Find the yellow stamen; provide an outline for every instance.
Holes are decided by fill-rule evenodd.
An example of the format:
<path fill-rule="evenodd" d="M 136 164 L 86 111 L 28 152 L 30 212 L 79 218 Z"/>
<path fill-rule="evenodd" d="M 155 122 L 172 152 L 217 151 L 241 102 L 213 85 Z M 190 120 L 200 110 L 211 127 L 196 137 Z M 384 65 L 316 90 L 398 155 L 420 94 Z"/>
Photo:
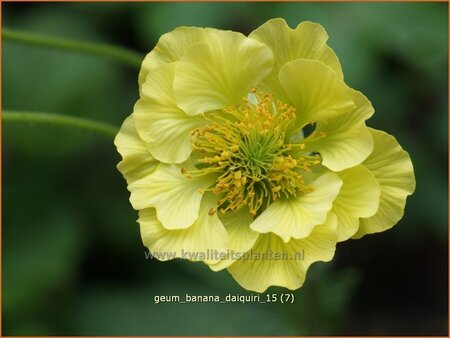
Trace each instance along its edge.
<path fill-rule="evenodd" d="M 202 128 L 196 128 L 192 133 L 194 139 L 193 150 L 201 156 L 196 162 L 197 169 L 188 171 L 182 168 L 183 174 L 193 176 L 215 173 L 219 174 L 214 187 L 209 190 L 219 196 L 218 208 L 222 213 L 238 210 L 247 205 L 250 213 L 254 215 L 278 198 L 288 198 L 304 192 L 308 189 L 303 180 L 301 171 L 311 171 L 311 167 L 321 162 L 320 156 L 313 156 L 307 153 L 305 143 L 293 144 L 288 141 L 289 130 L 293 129 L 296 116 L 294 108 L 280 101 L 274 102 L 272 95 L 259 94 L 256 89 L 251 89 L 251 99 L 244 98 L 241 104 L 224 109 L 225 117 L 218 114 L 203 114 L 203 118 L 211 123 Z M 324 137 L 323 132 L 316 132 L 315 137 Z M 211 209 L 210 214 L 215 213 L 217 209 Z"/>

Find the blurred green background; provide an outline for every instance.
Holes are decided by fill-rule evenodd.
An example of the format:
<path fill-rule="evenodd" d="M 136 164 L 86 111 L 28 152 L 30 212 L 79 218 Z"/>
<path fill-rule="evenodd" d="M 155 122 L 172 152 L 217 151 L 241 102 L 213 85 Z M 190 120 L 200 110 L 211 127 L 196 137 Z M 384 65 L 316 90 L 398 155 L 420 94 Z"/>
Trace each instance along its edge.
<path fill-rule="evenodd" d="M 115 167 L 119 159 L 112 141 L 83 131 L 35 125 L 3 124 L 2 331 L 7 335 L 447 335 L 448 264 L 447 257 L 448 69 L 448 3 L 2 3 L 3 27 L 93 42 L 110 43 L 136 50 L 144 55 L 153 48 L 160 35 L 180 25 L 209 26 L 248 33 L 270 18 L 283 16 L 293 28 L 304 19 L 321 23 L 330 35 L 329 43 L 340 57 L 347 83 L 364 93 L 373 103 L 377 113 L 367 124 L 393 134 L 411 155 L 416 171 L 417 191 L 408 200 L 404 218 L 390 231 L 339 244 L 332 264 L 319 263 L 311 267 L 305 286 L 295 292 L 295 304 L 154 304 L 154 295 L 183 295 L 187 293 L 204 295 L 247 294 L 226 271 L 214 273 L 202 265 L 179 261 L 164 263 L 146 260 L 136 221 L 138 215 L 130 206 L 125 182 Z M 46 111 L 91 118 L 119 125 L 130 112 L 138 97 L 137 70 L 103 58 L 2 41 L 2 87 L 3 109 Z M 280 288 L 271 288 L 268 292 L 285 292 Z"/>

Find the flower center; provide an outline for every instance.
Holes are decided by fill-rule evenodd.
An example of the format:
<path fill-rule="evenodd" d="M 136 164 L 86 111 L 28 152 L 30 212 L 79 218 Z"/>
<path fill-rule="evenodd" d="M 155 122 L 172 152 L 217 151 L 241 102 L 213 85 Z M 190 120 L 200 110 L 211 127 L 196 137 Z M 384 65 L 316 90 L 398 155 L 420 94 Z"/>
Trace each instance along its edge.
<path fill-rule="evenodd" d="M 210 123 L 203 128 L 198 128 L 193 131 L 194 140 L 193 144 L 195 163 L 197 170 L 187 172 L 188 175 L 215 173 L 219 175 L 213 188 L 208 189 L 220 197 L 218 207 L 222 212 L 238 210 L 244 206 L 248 206 L 250 213 L 254 215 L 280 197 L 289 198 L 307 190 L 300 171 L 309 171 L 311 166 L 321 162 L 317 155 L 305 157 L 304 144 L 294 144 L 289 142 L 290 135 L 294 129 L 294 122 L 296 117 L 294 108 L 280 101 L 274 102 L 272 96 L 267 94 L 257 94 L 254 89 L 241 104 L 226 109 L 220 114 L 210 114 L 203 117 Z"/>

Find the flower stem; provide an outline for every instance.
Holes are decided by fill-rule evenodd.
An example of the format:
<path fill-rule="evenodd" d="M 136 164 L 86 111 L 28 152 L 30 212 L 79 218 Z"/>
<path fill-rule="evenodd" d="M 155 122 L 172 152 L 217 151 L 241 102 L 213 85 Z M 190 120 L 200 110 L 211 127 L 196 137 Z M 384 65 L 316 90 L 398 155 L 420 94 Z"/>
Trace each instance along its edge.
<path fill-rule="evenodd" d="M 131 67 L 139 69 L 143 58 L 142 54 L 120 47 L 97 43 L 90 43 L 60 38 L 56 38 L 4 28 L 2 30 L 2 38 L 6 40 L 31 44 L 46 47 L 69 51 L 72 51 L 102 56 L 115 60 Z"/>
<path fill-rule="evenodd" d="M 2 122 L 34 123 L 71 127 L 91 131 L 110 138 L 115 136 L 118 131 L 117 127 L 107 123 L 99 122 L 88 119 L 76 117 L 57 114 L 13 111 L 2 111 Z"/>

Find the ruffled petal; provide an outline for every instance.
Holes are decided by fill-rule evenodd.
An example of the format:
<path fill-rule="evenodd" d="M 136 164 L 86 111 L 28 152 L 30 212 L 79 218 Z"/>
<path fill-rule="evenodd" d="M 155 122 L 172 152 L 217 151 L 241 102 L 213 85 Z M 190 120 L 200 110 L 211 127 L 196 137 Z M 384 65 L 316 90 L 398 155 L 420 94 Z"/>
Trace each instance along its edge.
<path fill-rule="evenodd" d="M 307 237 L 311 232 L 315 226 L 324 222 L 334 200 L 338 194 L 342 184 L 341 180 L 336 174 L 330 173 L 326 173 L 310 184 L 312 191 L 300 195 L 289 199 L 279 199 L 273 202 L 251 225 L 251 229 L 261 233 L 267 233 L 272 232 L 279 236 L 287 243 L 292 237 L 298 239 Z"/>
<path fill-rule="evenodd" d="M 202 43 L 191 46 L 177 65 L 174 83 L 174 91 L 177 105 L 189 115 L 195 115 L 212 110 L 225 108 L 238 103 L 246 96 L 250 89 L 263 79 L 271 71 L 273 64 L 273 58 L 271 50 L 260 42 L 246 37 L 240 33 L 229 31 L 221 31 L 213 29 L 206 29 L 207 35 L 207 43 Z"/>
<path fill-rule="evenodd" d="M 381 186 L 380 205 L 376 214 L 368 218 L 361 219 L 359 229 L 353 238 L 359 238 L 367 234 L 375 233 L 384 231 L 394 226 L 403 216 L 405 206 L 407 197 L 413 193 L 416 185 L 413 166 L 408 153 L 402 149 L 394 137 L 380 130 L 370 129 L 374 142 L 374 149 L 372 153 L 363 163 L 374 175 Z"/>
<path fill-rule="evenodd" d="M 214 271 L 218 271 L 227 267 L 237 260 L 244 253 L 251 249 L 255 243 L 259 235 L 259 233 L 250 229 L 250 224 L 253 219 L 249 212 L 248 208 L 242 208 L 236 212 L 228 212 L 224 214 L 219 213 L 219 217 L 224 225 L 227 231 L 229 239 L 229 252 L 225 258 L 215 264 L 209 265 L 210 268 Z"/>
<path fill-rule="evenodd" d="M 298 59 L 290 62 L 281 67 L 279 74 L 279 79 L 282 87 L 286 94 L 288 102 L 296 109 L 297 118 L 296 125 L 300 128 L 309 123 L 322 121 L 338 116 L 356 107 L 353 101 L 353 92 L 337 75 L 332 68 L 319 61 L 315 60 Z"/>
<path fill-rule="evenodd" d="M 188 229 L 169 230 L 161 224 L 156 215 L 155 209 L 150 208 L 139 211 L 139 221 L 143 243 L 150 251 L 153 257 L 162 261 L 178 258 L 188 259 L 192 261 L 206 261 L 212 263 L 217 260 L 215 252 L 226 252 L 228 243 L 228 235 L 222 223 L 216 214 L 210 216 L 208 213 L 210 209 L 215 207 L 215 200 L 212 196 L 205 195 L 201 204 L 199 217 Z"/>
<path fill-rule="evenodd" d="M 359 218 L 364 217 L 369 217 L 373 215 L 377 212 L 380 202 L 380 197 L 381 189 L 379 184 L 375 177 L 367 168 L 362 165 L 357 166 L 337 173 L 343 182 L 343 184 L 338 195 L 333 204 L 332 211 L 337 215 L 337 229 L 338 241 L 343 241 L 348 239 L 357 232 L 359 224 Z"/>
<path fill-rule="evenodd" d="M 264 234 L 259 236 L 255 245 L 248 254 L 238 261 L 232 264 L 228 269 L 236 281 L 243 287 L 248 290 L 259 292 L 264 292 L 269 286 L 281 286 L 293 290 L 301 287 L 304 282 L 307 271 L 311 264 L 318 261 L 330 261 L 334 255 L 336 243 L 336 216 L 330 212 L 325 223 L 321 225 L 316 226 L 311 234 L 307 237 L 303 239 L 292 239 L 286 243 L 280 238 L 274 234 Z"/>
<path fill-rule="evenodd" d="M 145 144 L 138 135 L 136 129 L 133 115 L 126 118 L 115 138 L 114 143 L 118 151 L 122 157 L 122 161 L 117 166 L 118 170 L 123 174 L 128 184 L 141 179 L 151 174 L 157 167 L 158 163 L 150 154 Z"/>
<path fill-rule="evenodd" d="M 328 39 L 328 35 L 324 29 L 320 24 L 306 21 L 301 23 L 294 29 L 290 28 L 283 18 L 276 18 L 268 21 L 252 32 L 249 37 L 259 41 L 270 47 L 273 53 L 275 61 L 274 67 L 269 76 L 267 76 L 259 86 L 259 89 L 266 90 L 277 93 L 279 98 L 284 99 L 278 78 L 278 74 L 282 66 L 291 61 L 298 59 L 307 59 L 320 61 L 331 67 L 335 72 L 339 79 L 343 80 L 343 75 L 340 63 L 335 53 L 326 43 Z"/>
<path fill-rule="evenodd" d="M 370 102 L 361 92 L 354 91 L 354 101 L 357 106 L 354 110 L 329 120 L 318 122 L 314 133 L 301 142 L 306 144 L 310 150 L 321 154 L 322 160 L 322 164 L 334 171 L 340 171 L 357 165 L 363 162 L 373 150 L 373 140 L 369 131 L 364 122 L 375 112 Z"/>
<path fill-rule="evenodd" d="M 149 72 L 153 71 L 157 67 L 162 64 L 175 62 L 180 60 L 184 54 L 187 48 L 196 43 L 203 42 L 205 41 L 205 31 L 203 28 L 193 27 L 178 27 L 172 31 L 162 35 L 153 50 L 147 54 L 143 61 L 139 75 L 138 81 L 140 86 L 144 83 Z"/>
<path fill-rule="evenodd" d="M 216 177 L 212 175 L 206 175 L 192 178 L 188 178 L 182 174 L 180 168 L 174 165 L 160 164 L 153 174 L 133 183 L 128 187 L 131 193 L 130 201 L 134 208 L 138 210 L 145 209 L 151 207 L 156 208 L 157 216 L 164 227 L 170 230 L 189 228 L 199 216 L 200 204 L 203 194 L 199 190 L 207 188 L 215 182 Z"/>
<path fill-rule="evenodd" d="M 191 131 L 197 127 L 204 125 L 205 121 L 198 116 L 189 116 L 176 106 L 173 94 L 173 83 L 175 63 L 161 65 L 152 71 L 148 76 L 146 81 L 142 87 L 141 99 L 136 104 L 134 108 L 135 124 L 140 137 L 148 144 L 148 148 L 153 156 L 161 162 L 170 163 L 181 163 L 188 159 L 192 151 L 191 138 Z"/>

